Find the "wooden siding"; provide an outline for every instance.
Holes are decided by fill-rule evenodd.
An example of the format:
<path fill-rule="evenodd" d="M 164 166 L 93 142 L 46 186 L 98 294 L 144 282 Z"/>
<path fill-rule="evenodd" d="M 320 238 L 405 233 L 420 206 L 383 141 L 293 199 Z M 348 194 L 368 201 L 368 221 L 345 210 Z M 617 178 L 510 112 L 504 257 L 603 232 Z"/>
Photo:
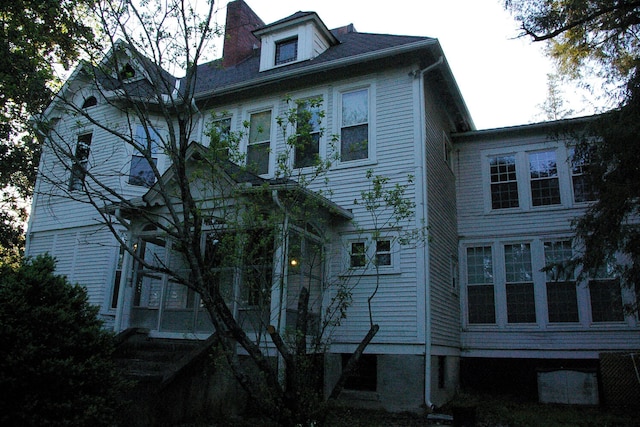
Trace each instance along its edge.
<path fill-rule="evenodd" d="M 484 132 L 474 137 L 466 137 L 460 142 L 454 142 L 457 155 L 454 169 L 457 180 L 458 226 L 461 241 L 459 246 L 463 329 L 461 340 L 464 356 L 472 357 L 592 357 L 600 351 L 624 350 L 640 346 L 639 324 L 635 316 L 627 316 L 623 322 L 595 323 L 590 320 L 589 291 L 584 282 L 578 285 L 576 293 L 580 321 L 563 323 L 549 323 L 545 274 L 539 270 L 545 265 L 543 243 L 549 240 L 568 240 L 572 239 L 571 220 L 582 214 L 586 205 L 573 202 L 566 141 L 551 138 L 545 133 L 519 132 L 512 134 Z M 504 245 L 524 243 L 530 244 L 536 319 L 534 323 L 507 323 L 506 308 L 504 261 L 502 252 Z M 496 325 L 468 324 L 466 318 L 466 247 L 491 245 L 493 256 L 493 274 L 496 315 Z M 529 185 L 526 153 L 540 150 L 556 152 L 561 201 L 560 205 L 537 207 L 530 206 L 528 188 L 521 188 Z M 518 172 L 520 208 L 491 210 L 487 156 L 502 154 L 516 153 Z"/>
<path fill-rule="evenodd" d="M 431 346 L 447 346 L 458 348 L 460 341 L 459 333 L 460 329 L 459 295 L 458 290 L 453 288 L 452 263 L 456 259 L 457 247 L 456 202 L 452 196 L 455 192 L 455 178 L 445 157 L 444 134 L 447 130 L 446 123 L 438 108 L 440 101 L 428 88 L 425 101 L 426 121 L 427 203 L 429 223 L 429 278 L 431 326 Z"/>

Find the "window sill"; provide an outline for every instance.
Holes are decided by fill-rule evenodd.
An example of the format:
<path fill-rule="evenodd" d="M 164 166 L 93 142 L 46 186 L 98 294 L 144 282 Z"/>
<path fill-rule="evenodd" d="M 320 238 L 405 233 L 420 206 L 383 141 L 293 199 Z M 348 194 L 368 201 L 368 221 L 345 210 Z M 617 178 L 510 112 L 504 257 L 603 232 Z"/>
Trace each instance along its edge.
<path fill-rule="evenodd" d="M 359 167 L 366 166 L 376 165 L 377 163 L 376 159 L 372 159 L 366 158 L 368 159 L 363 159 L 347 161 L 339 161 L 334 164 L 331 169 L 338 169 L 336 170 L 342 169 Z"/>
<path fill-rule="evenodd" d="M 382 276 L 395 275 L 400 275 L 401 273 L 400 269 L 395 267 L 385 267 L 387 268 L 382 268 L 378 271 L 372 268 L 350 268 L 338 275 L 341 277 L 356 276 L 374 276 L 378 275 Z"/>

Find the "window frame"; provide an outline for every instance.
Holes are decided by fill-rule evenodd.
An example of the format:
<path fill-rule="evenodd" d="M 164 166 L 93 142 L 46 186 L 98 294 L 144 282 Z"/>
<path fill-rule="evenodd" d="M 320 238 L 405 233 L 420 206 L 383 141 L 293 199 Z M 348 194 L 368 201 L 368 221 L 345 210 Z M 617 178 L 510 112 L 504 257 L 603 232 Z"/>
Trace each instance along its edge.
<path fill-rule="evenodd" d="M 288 37 L 281 38 L 274 41 L 274 67 L 277 67 L 296 62 L 298 61 L 299 53 L 299 38 L 297 34 L 292 36 Z M 282 51 L 282 47 L 290 45 L 293 41 L 294 45 L 294 54 L 292 57 L 288 57 L 284 59 L 279 59 L 279 55 Z"/>
<path fill-rule="evenodd" d="M 215 115 L 212 119 L 208 121 L 208 125 L 205 129 L 215 129 L 220 140 L 226 139 L 228 141 L 233 132 L 233 114 L 227 113 L 226 112 L 219 115 Z M 226 152 L 220 152 L 220 158 L 229 158 L 233 153 L 229 149 L 233 145 L 228 142 Z M 209 133 L 209 135 L 203 135 L 206 140 L 206 146 L 210 148 L 212 147 L 213 134 Z M 224 122 L 228 122 L 228 129 L 222 129 L 218 124 Z M 238 146 L 236 141 L 234 149 L 237 155 Z"/>
<path fill-rule="evenodd" d="M 483 242 L 468 244 L 464 247 L 463 256 L 464 263 L 463 267 L 465 282 L 465 305 L 463 313 L 467 325 L 472 327 L 485 326 L 494 326 L 498 323 L 497 288 L 497 284 L 494 248 L 491 243 Z M 493 322 L 471 322 L 470 307 L 469 289 L 474 287 L 491 287 L 493 299 Z M 469 272 L 469 250 L 476 249 L 489 250 L 489 257 L 491 264 L 491 274 L 492 279 L 490 282 L 484 281 L 471 283 Z"/>
<path fill-rule="evenodd" d="M 89 158 L 91 154 L 91 146 L 93 139 L 93 129 L 77 133 L 76 144 L 73 158 L 71 159 L 70 174 L 68 185 L 68 191 L 82 191 L 86 178 L 87 172 L 89 168 Z M 84 147 L 85 153 L 79 151 Z M 88 137 L 88 141 L 84 140 Z"/>
<path fill-rule="evenodd" d="M 563 206 L 562 193 L 560 186 L 560 175 L 558 161 L 558 153 L 556 149 L 554 149 L 527 151 L 526 156 L 529 173 L 528 175 L 530 199 L 530 205 L 533 209 L 540 208 L 547 206 Z M 555 175 L 539 177 L 534 178 L 532 164 L 539 156 L 550 153 L 553 157 Z M 535 200 L 544 200 L 544 196 L 538 196 L 535 194 L 542 191 L 542 189 L 538 189 L 534 191 L 534 184 L 541 184 L 543 181 L 556 183 L 557 191 L 557 203 L 543 203 L 537 204 Z M 548 186 L 551 190 L 552 185 Z"/>
<path fill-rule="evenodd" d="M 326 153 L 323 122 L 327 119 L 319 117 L 326 98 L 323 94 L 317 96 L 312 96 L 300 98 L 296 100 L 297 108 L 296 106 L 298 112 L 303 105 L 301 103 L 308 107 L 308 101 L 313 100 L 320 100 L 320 105 L 314 108 L 317 112 L 318 117 L 317 122 L 318 127 L 308 134 L 312 135 L 317 135 L 317 153 L 315 153 L 320 161 L 326 157 Z M 296 145 L 293 149 L 293 154 L 291 160 L 291 165 L 293 169 L 299 170 L 303 170 L 306 168 L 313 168 L 316 164 L 305 164 L 299 165 L 297 164 L 298 160 L 299 147 Z M 295 128 L 291 131 L 297 135 L 299 126 L 298 121 L 298 117 L 297 115 Z M 312 122 L 316 112 L 312 110 Z M 296 144 L 298 144 L 298 140 L 296 140 Z"/>
<path fill-rule="evenodd" d="M 271 105 L 260 105 L 245 110 L 244 115 L 248 127 L 246 129 L 246 137 L 242 138 L 242 143 L 241 152 L 244 157 L 244 162 L 245 166 L 250 167 L 249 160 L 249 150 L 252 145 L 264 144 L 268 143 L 266 148 L 268 157 L 267 162 L 267 171 L 263 173 L 255 171 L 256 174 L 264 177 L 268 177 L 273 175 L 275 170 L 276 132 L 275 119 L 277 116 L 277 112 L 275 106 Z M 266 139 L 258 141 L 251 142 L 251 120 L 252 116 L 264 113 L 269 111 L 270 115 L 268 142 Z"/>
<path fill-rule="evenodd" d="M 397 234 L 393 233 L 381 233 L 376 240 L 371 234 L 356 236 L 352 235 L 348 236 L 344 239 L 345 244 L 344 269 L 346 275 L 354 272 L 358 272 L 364 275 L 387 274 L 395 274 L 400 273 L 400 258 L 401 246 Z M 353 247 L 360 244 L 364 245 L 364 264 L 353 266 L 352 261 L 354 256 Z M 383 256 L 388 257 L 390 264 L 376 266 L 375 263 L 379 256 Z M 389 251 L 378 251 L 378 242 L 386 242 L 389 242 Z"/>
<path fill-rule="evenodd" d="M 545 272 L 545 293 L 546 299 L 547 321 L 550 325 L 556 325 L 579 324 L 581 320 L 578 291 L 578 285 L 576 278 L 575 270 L 568 273 L 555 270 L 550 270 Z M 570 261 L 573 257 L 574 250 L 572 239 L 554 239 L 552 240 L 543 240 L 542 245 L 545 267 L 558 262 Z M 559 252 L 555 249 L 547 250 L 548 245 L 557 245 L 555 244 L 568 245 L 570 251 L 568 260 L 567 258 L 558 259 L 555 255 Z M 553 301 L 551 297 L 554 293 L 557 295 L 564 293 L 563 287 L 568 288 L 572 297 L 572 301 Z M 562 318 L 567 312 L 568 305 L 572 312 L 575 308 L 575 317 L 569 319 L 569 317 Z"/>
<path fill-rule="evenodd" d="M 524 242 L 510 242 L 502 244 L 502 251 L 504 275 L 504 285 L 506 301 L 506 323 L 509 325 L 537 325 L 541 322 L 538 317 L 538 305 L 536 299 L 536 284 L 533 267 L 535 258 L 533 251 L 532 242 L 528 241 Z M 511 265 L 507 259 L 507 247 L 528 246 L 528 272 L 531 276 L 530 280 L 509 280 L 510 270 L 515 270 L 518 264 Z M 531 301 L 525 301 L 526 305 L 532 305 L 533 312 L 518 312 L 510 311 L 510 294 L 509 290 L 511 288 L 519 292 L 523 291 L 528 291 L 528 289 L 517 289 L 525 286 L 530 289 L 530 293 Z M 522 305 L 517 302 L 512 300 L 512 306 L 515 310 Z M 520 320 L 515 318 L 531 316 L 533 313 L 533 320 Z M 522 265 L 526 266 L 527 260 L 523 258 Z M 517 294 L 511 296 L 516 298 Z"/>
<path fill-rule="evenodd" d="M 375 113 L 376 109 L 376 87 L 374 81 L 365 81 L 358 85 L 346 85 L 337 87 L 334 93 L 334 107 L 333 111 L 334 115 L 333 126 L 334 134 L 339 136 L 339 140 L 335 148 L 340 156 L 334 167 L 339 168 L 350 167 L 373 164 L 376 163 L 376 117 Z M 368 115 L 367 128 L 367 157 L 356 159 L 346 160 L 342 159 L 342 120 L 343 108 L 342 101 L 345 94 L 357 92 L 362 90 L 366 90 L 368 95 L 367 98 Z M 350 128 L 355 126 L 346 126 Z"/>
<path fill-rule="evenodd" d="M 151 188 L 157 181 L 157 177 L 153 174 L 153 170 L 145 156 L 141 152 L 130 146 L 131 152 L 129 167 L 129 172 L 126 179 L 127 184 L 134 187 Z M 146 127 L 149 131 L 154 133 L 157 139 L 151 139 L 151 160 L 156 164 L 154 165 L 161 175 L 163 168 L 163 158 L 161 152 L 161 145 L 163 140 L 162 127 L 157 127 L 152 123 L 148 123 Z M 132 139 L 134 144 L 144 147 L 138 142 L 140 137 L 146 138 L 146 131 L 145 126 L 141 123 L 135 124 L 135 131 Z M 134 166 L 138 170 L 142 171 L 146 170 L 153 178 L 153 182 L 146 181 L 142 178 L 134 177 L 133 174 Z M 140 179 L 140 184 L 135 180 Z"/>

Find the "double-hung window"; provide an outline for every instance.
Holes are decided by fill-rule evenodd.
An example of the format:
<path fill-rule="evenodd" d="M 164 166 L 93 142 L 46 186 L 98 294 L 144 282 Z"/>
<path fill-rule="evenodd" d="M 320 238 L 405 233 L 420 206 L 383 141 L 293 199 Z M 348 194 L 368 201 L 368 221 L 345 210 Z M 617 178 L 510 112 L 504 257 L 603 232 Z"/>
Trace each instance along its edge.
<path fill-rule="evenodd" d="M 527 242 L 522 244 L 512 244 L 504 246 L 505 269 L 507 306 L 507 319 L 508 323 L 536 323 L 536 318 L 533 276 L 530 245 Z"/>
<path fill-rule="evenodd" d="M 579 203 L 586 202 L 595 200 L 596 196 L 595 190 L 586 171 L 589 164 L 588 159 L 576 157 L 575 150 L 571 150 L 571 174 L 574 198 L 575 203 Z"/>
<path fill-rule="evenodd" d="M 369 155 L 369 91 L 367 88 L 341 93 L 341 112 L 340 135 L 340 158 L 343 162 L 356 160 L 367 159 Z"/>
<path fill-rule="evenodd" d="M 499 209 L 519 207 L 518 192 L 518 187 L 516 169 L 516 155 L 501 155 L 499 156 L 493 156 L 489 158 L 490 168 L 491 196 L 491 205 L 492 209 Z"/>
<path fill-rule="evenodd" d="M 267 110 L 251 114 L 249 122 L 249 139 L 247 149 L 247 158 L 246 156 L 247 165 L 252 171 L 258 174 L 269 174 L 271 134 L 271 110 Z"/>
<path fill-rule="evenodd" d="M 610 260 L 594 274 L 595 277 L 588 282 L 591 304 L 591 312 L 593 322 L 618 322 L 624 320 L 624 310 L 622 302 L 621 288 L 620 281 L 615 272 L 615 262 Z"/>
<path fill-rule="evenodd" d="M 546 273 L 546 286 L 548 313 L 549 323 L 575 322 L 579 321 L 576 284 L 574 276 L 574 270 L 570 262 L 572 258 L 572 248 L 571 241 L 567 240 L 560 241 L 550 241 L 544 243 L 544 249 Z"/>
<path fill-rule="evenodd" d="M 530 186 L 531 188 L 532 206 L 556 205 L 561 203 L 559 182 L 555 151 L 547 151 L 543 152 L 529 153 Z"/>
<path fill-rule="evenodd" d="M 209 130 L 209 135 L 210 139 L 209 144 L 210 149 L 215 153 L 215 158 L 228 158 L 230 153 L 231 145 L 231 117 L 223 117 L 213 121 Z"/>
<path fill-rule="evenodd" d="M 369 270 L 381 269 L 388 272 L 398 267 L 396 257 L 398 250 L 392 238 L 380 237 L 378 239 L 372 240 L 365 240 L 351 241 L 349 244 L 349 267 L 352 269 L 362 269 Z"/>
<path fill-rule="evenodd" d="M 494 281 L 492 253 L 492 246 L 467 247 L 467 306 L 468 322 L 471 324 L 492 324 L 496 322 L 495 308 Z"/>
<path fill-rule="evenodd" d="M 308 101 L 299 103 L 297 113 L 296 132 L 297 136 L 296 141 L 294 157 L 294 168 L 301 168 L 316 165 L 319 159 L 320 139 L 321 135 L 320 120 L 320 106 L 315 103 Z"/>
<path fill-rule="evenodd" d="M 128 184 L 139 186 L 150 187 L 156 182 L 156 176 L 154 172 L 154 167 L 157 167 L 159 150 L 160 137 L 158 131 L 150 126 L 137 125 L 134 140 L 135 148 L 131 160 Z"/>
<path fill-rule="evenodd" d="M 84 184 L 87 170 L 91 143 L 92 139 L 92 133 L 87 133 L 78 136 L 75 154 L 72 160 L 71 174 L 69 182 L 69 191 L 81 190 Z"/>

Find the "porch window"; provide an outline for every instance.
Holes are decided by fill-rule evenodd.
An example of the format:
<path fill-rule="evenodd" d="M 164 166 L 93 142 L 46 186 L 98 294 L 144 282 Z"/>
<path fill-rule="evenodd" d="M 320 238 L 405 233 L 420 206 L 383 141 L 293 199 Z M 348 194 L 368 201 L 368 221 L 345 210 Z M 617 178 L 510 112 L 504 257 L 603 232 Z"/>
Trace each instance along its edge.
<path fill-rule="evenodd" d="M 575 281 L 573 268 L 567 264 L 572 259 L 572 250 L 571 241 L 553 241 L 544 243 L 545 264 L 548 268 L 546 275 L 546 288 L 547 294 L 549 323 L 579 322 L 576 284 Z"/>
<path fill-rule="evenodd" d="M 496 322 L 495 311 L 494 280 L 492 254 L 491 246 L 467 247 L 467 294 L 468 322 L 471 324 L 491 324 Z"/>
<path fill-rule="evenodd" d="M 296 127 L 297 139 L 295 147 L 294 162 L 294 168 L 300 168 L 312 166 L 318 163 L 319 157 L 319 149 L 321 132 L 320 125 L 320 109 L 319 105 L 313 105 L 308 101 L 299 104 L 297 114 L 297 122 Z"/>
<path fill-rule="evenodd" d="M 548 151 L 544 152 L 530 153 L 529 158 L 530 179 L 532 202 L 533 206 L 555 205 L 561 203 L 558 173 L 556 161 L 556 155 L 555 151 Z"/>
<path fill-rule="evenodd" d="M 536 321 L 534 290 L 531 259 L 531 252 L 529 244 L 504 245 L 507 309 L 507 319 L 509 323 L 535 323 Z"/>
<path fill-rule="evenodd" d="M 69 182 L 69 190 L 74 191 L 81 190 L 84 184 L 88 166 L 88 162 L 92 137 L 92 133 L 87 133 L 78 136 L 75 154 L 72 160 L 71 174 Z"/>
<path fill-rule="evenodd" d="M 367 159 L 369 155 L 369 90 L 365 88 L 358 90 L 342 93 L 341 99 L 340 160 L 344 162 L 354 160 Z"/>
<path fill-rule="evenodd" d="M 515 155 L 503 155 L 501 156 L 494 156 L 489 159 L 490 167 L 491 196 L 492 204 L 492 209 L 499 209 L 519 207 L 517 178 L 516 171 L 516 160 Z"/>
<path fill-rule="evenodd" d="M 249 131 L 249 139 L 247 149 L 247 156 L 246 161 L 249 168 L 254 172 L 261 175 L 269 173 L 271 134 L 271 110 L 250 114 Z"/>

